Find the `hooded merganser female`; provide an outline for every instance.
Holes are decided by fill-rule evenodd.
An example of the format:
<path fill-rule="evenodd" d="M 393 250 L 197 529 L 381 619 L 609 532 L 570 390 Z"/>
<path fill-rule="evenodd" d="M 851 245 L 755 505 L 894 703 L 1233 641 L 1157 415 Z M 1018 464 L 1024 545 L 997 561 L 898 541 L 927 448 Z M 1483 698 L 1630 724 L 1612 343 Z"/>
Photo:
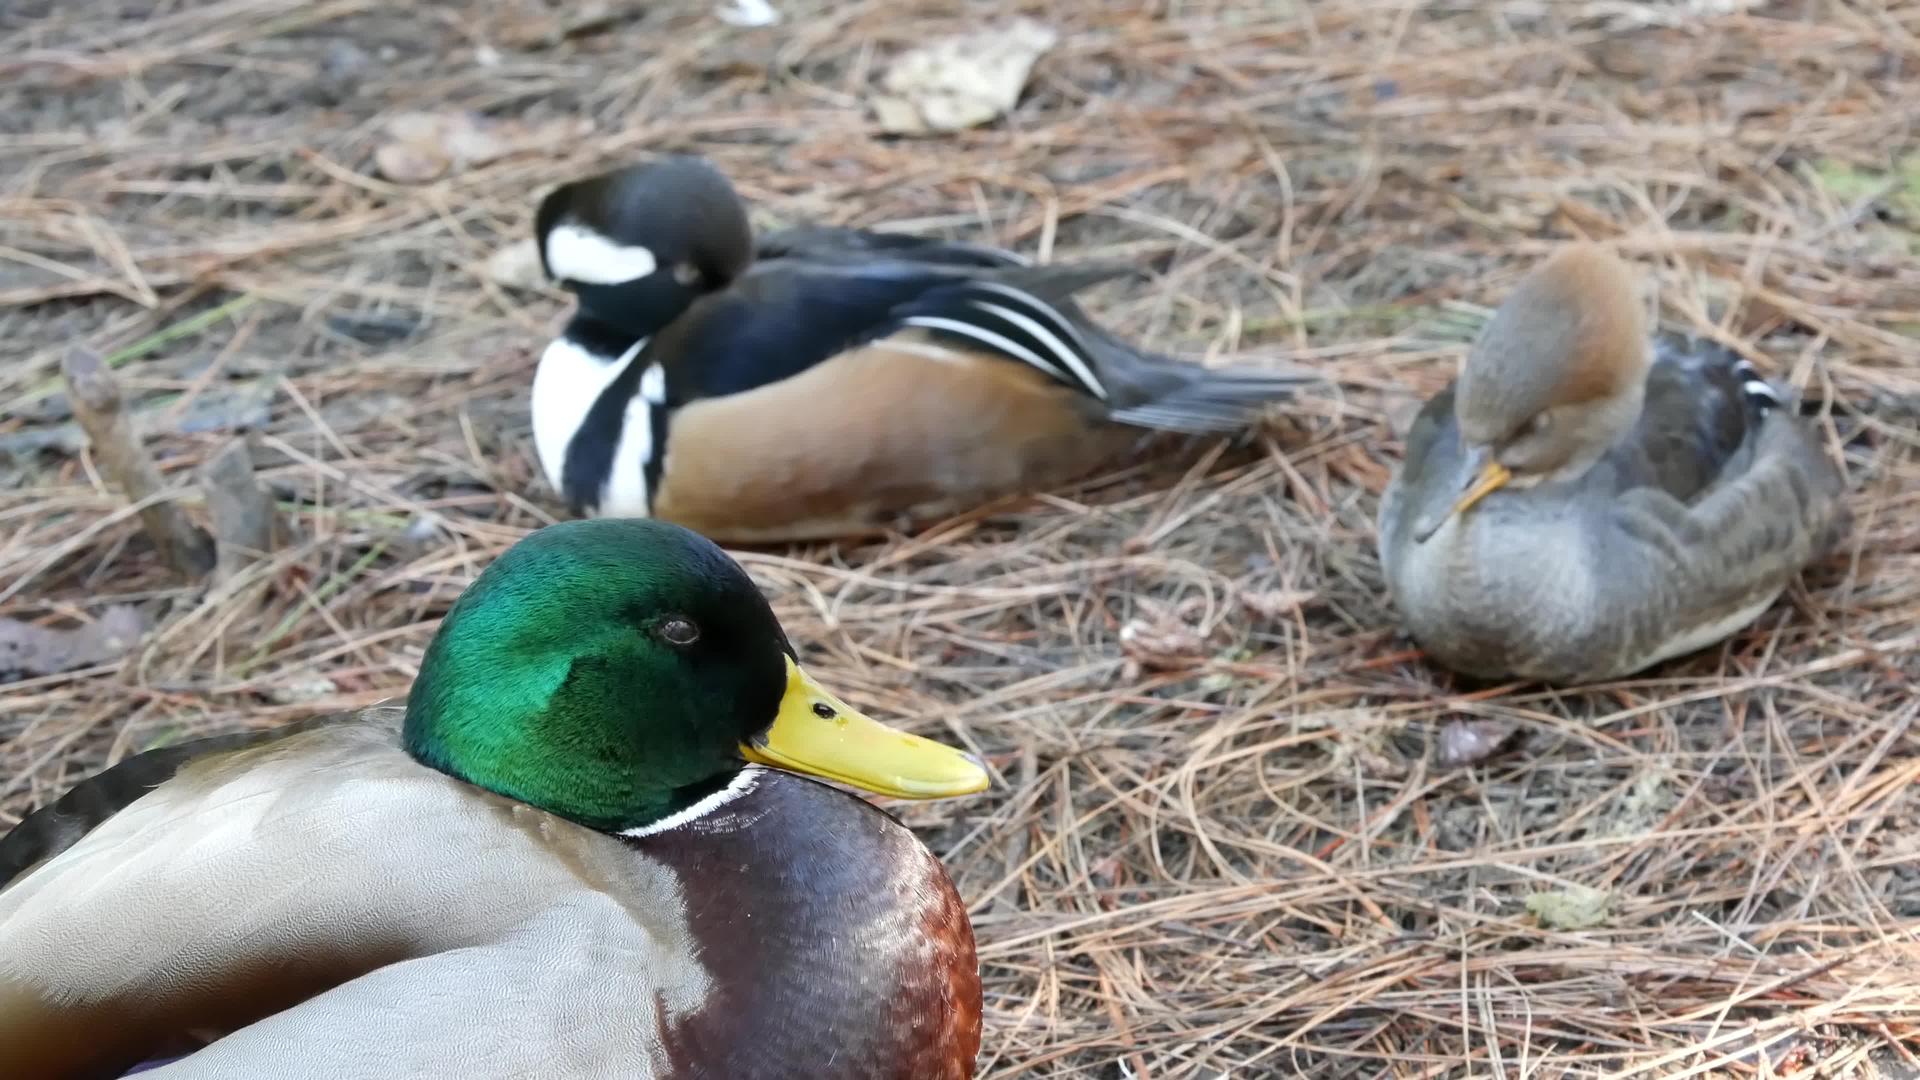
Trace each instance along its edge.
<path fill-rule="evenodd" d="M 1470 675 L 1574 683 L 1616 678 L 1718 641 L 1758 618 L 1800 570 L 1836 540 L 1844 525 L 1842 476 L 1781 393 L 1736 356 L 1716 346 L 1649 336 L 1632 275 L 1615 256 L 1593 245 L 1570 247 L 1531 272 L 1497 312 L 1467 356 L 1458 380 L 1425 405 L 1408 436 L 1405 460 L 1382 499 L 1378 547 L 1391 591 L 1413 636 L 1432 657 Z"/>

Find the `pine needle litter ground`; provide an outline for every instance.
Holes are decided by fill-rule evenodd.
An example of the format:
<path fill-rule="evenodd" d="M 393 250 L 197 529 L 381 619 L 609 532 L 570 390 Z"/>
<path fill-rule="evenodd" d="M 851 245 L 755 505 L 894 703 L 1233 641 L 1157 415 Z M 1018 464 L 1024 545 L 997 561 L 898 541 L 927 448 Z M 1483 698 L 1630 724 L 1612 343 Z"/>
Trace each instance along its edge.
<path fill-rule="evenodd" d="M 1920 1039 L 1920 357 L 1920 4 L 1725 0 L 1051 3 L 774 0 L 776 26 L 737 27 L 707 3 L 9 2 L 0 21 L 0 616 L 16 620 L 0 702 L 0 827 L 105 763 L 167 741 L 366 705 L 404 691 L 440 614 L 493 555 L 562 512 L 535 466 L 524 395 L 563 299 L 506 267 L 547 185 L 652 152 L 700 152 L 732 175 L 767 223 L 821 221 L 913 229 L 1004 244 L 1040 258 L 1129 258 L 1147 272 L 1089 302 L 1114 329 L 1173 353 L 1304 365 L 1327 377 L 1239 445 L 1177 441 L 1075 488 L 1002 503 L 903 537 L 741 553 L 812 666 L 852 701 L 983 753 L 998 781 L 985 797 L 900 810 L 949 865 L 973 911 L 988 999 L 982 1077 L 1844 1076 L 1914 1066 Z M 1373 551 L 1372 517 L 1415 401 L 1440 387 L 1490 307 L 1543 254 L 1580 235 L 1614 242 L 1659 289 L 1663 325 L 1723 341 L 1798 388 L 1852 484 L 1850 540 L 1732 641 L 1631 680 L 1575 692 L 1454 681 L 1397 634 Z M 183 587 L 84 446 L 59 371 L 76 345 L 112 369 L 170 494 L 201 516 L 194 474 L 238 430 L 291 535 L 270 557 Z M 1019 15 L 1059 33 L 1008 117 L 951 135 L 883 138 L 868 101 L 887 62 L 913 46 Z"/>

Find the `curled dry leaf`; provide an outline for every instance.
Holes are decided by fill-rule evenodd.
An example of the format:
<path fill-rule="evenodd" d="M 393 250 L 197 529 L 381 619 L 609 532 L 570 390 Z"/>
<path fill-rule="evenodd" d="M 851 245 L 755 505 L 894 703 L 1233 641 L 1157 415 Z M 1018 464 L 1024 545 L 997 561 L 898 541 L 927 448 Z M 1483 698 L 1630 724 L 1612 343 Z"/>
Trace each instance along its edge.
<path fill-rule="evenodd" d="M 1128 621 L 1120 630 L 1120 643 L 1130 667 L 1157 670 L 1180 670 L 1192 667 L 1204 660 L 1208 654 L 1204 635 L 1177 613 L 1143 606 L 1143 615 Z"/>
<path fill-rule="evenodd" d="M 1262 619 L 1270 621 L 1290 617 L 1319 598 L 1317 592 L 1300 590 L 1242 590 L 1238 593 L 1241 604 L 1254 615 Z"/>
<path fill-rule="evenodd" d="M 881 81 L 884 92 L 874 95 L 872 103 L 883 130 L 899 134 L 922 134 L 962 130 L 984 124 L 1008 112 L 1018 100 L 1036 60 L 1059 40 L 1055 30 L 1031 20 L 1019 19 L 1010 24 L 938 41 L 899 57 Z"/>
<path fill-rule="evenodd" d="M 538 124 L 496 120 L 465 112 L 428 113 L 412 112 L 395 115 L 387 124 L 388 142 L 377 149 L 374 160 L 382 176 L 397 183 L 424 183 L 514 154 L 554 148 L 591 132 L 591 122 L 581 117 Z"/>
<path fill-rule="evenodd" d="M 1373 779 L 1403 780 L 1413 773 L 1413 765 L 1400 754 L 1393 744 L 1393 736 L 1397 728 L 1381 724 L 1335 724 L 1338 732 L 1331 745 L 1331 754 L 1337 768 L 1343 772 L 1356 765 L 1362 774 Z"/>
<path fill-rule="evenodd" d="M 105 663 L 124 656 L 133 649 L 147 629 L 147 619 L 132 605 L 115 605 L 106 609 L 95 621 L 72 628 L 55 629 L 11 619 L 0 619 L 0 682 L 47 675 Z"/>
<path fill-rule="evenodd" d="M 1529 895 L 1525 902 L 1527 910 L 1545 927 L 1561 930 L 1581 930 L 1598 926 L 1606 921 L 1610 913 L 1611 895 L 1604 891 L 1584 886 L 1574 886 L 1564 890 Z"/>
<path fill-rule="evenodd" d="M 485 271 L 488 279 L 504 287 L 527 290 L 536 289 L 545 281 L 545 275 L 536 241 L 531 238 L 524 238 L 495 252 L 486 260 Z"/>
<path fill-rule="evenodd" d="M 269 700 L 281 705 L 306 704 L 332 697 L 339 692 L 339 688 L 334 681 L 323 676 L 313 676 L 303 679 L 295 679 L 268 688 L 267 693 Z"/>
<path fill-rule="evenodd" d="M 1510 746 L 1521 729 L 1517 723 L 1508 720 L 1476 718 L 1452 721 L 1441 728 L 1436 756 L 1439 766 L 1446 768 L 1458 768 L 1477 764 L 1489 759 Z"/>

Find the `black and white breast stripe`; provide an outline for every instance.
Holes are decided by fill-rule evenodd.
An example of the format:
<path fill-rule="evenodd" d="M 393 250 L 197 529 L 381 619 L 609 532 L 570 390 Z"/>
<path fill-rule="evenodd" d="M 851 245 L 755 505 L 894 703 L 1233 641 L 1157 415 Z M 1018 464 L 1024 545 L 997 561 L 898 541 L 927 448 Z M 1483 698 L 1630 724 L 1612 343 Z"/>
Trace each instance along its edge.
<path fill-rule="evenodd" d="M 1025 362 L 1052 377 L 1106 402 L 1110 394 L 1096 373 L 1098 366 L 1088 339 L 1074 323 L 1052 305 L 1024 290 L 999 282 L 976 280 L 941 288 L 900 310 L 900 323 L 973 343 Z"/>
<path fill-rule="evenodd" d="M 550 483 L 564 496 L 575 513 L 595 513 L 612 516 L 647 516 L 661 477 L 667 413 L 665 371 L 646 350 L 647 340 L 616 342 L 576 324 L 547 347 L 536 370 L 531 403 L 536 449 Z"/>

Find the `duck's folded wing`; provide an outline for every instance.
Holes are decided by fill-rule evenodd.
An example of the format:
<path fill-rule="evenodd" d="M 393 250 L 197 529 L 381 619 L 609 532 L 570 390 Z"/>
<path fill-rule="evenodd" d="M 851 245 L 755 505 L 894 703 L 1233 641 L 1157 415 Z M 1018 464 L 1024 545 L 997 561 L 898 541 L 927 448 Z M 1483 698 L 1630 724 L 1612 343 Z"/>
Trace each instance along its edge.
<path fill-rule="evenodd" d="M 903 233 L 887 233 L 849 227 L 808 225 L 782 229 L 761 237 L 756 244 L 756 259 L 763 260 L 796 257 L 813 259 L 870 258 L 876 255 L 940 264 L 985 268 L 1027 266 L 1030 261 L 1014 252 L 989 246 Z"/>
<path fill-rule="evenodd" d="M 0 840 L 0 890 L 39 864 L 64 851 L 109 818 L 176 775 L 187 763 L 217 754 L 270 742 L 293 732 L 340 721 L 341 717 L 327 716 L 266 731 L 231 733 L 192 740 L 134 755 L 82 781 L 54 801 L 31 812 Z"/>
<path fill-rule="evenodd" d="M 673 894 L 665 875 L 612 839 L 482 792 L 414 763 L 397 745 L 397 716 L 381 716 L 364 723 L 332 725 L 185 764 L 170 781 L 134 801 L 0 892 L 0 1077 L 86 1076 L 175 1050 L 182 1032 L 231 1032 L 393 963 L 464 949 L 495 948 L 553 908 L 590 903 L 606 918 L 592 926 L 602 939 L 639 952 L 656 949 L 663 935 L 638 922 L 641 911 L 671 927 L 672 906 L 645 901 Z M 650 1003 L 659 985 L 633 986 L 672 968 L 664 959 L 612 974 Z"/>
<path fill-rule="evenodd" d="M 1623 481 L 1661 488 L 1683 502 L 1692 501 L 1718 478 L 1740 467 L 1739 454 L 1767 412 L 1781 404 L 1780 399 L 1742 358 L 1718 344 L 1665 335 L 1656 340 L 1655 362 L 1648 375 L 1644 407 L 1634 434 L 1621 445 L 1628 457 Z"/>
<path fill-rule="evenodd" d="M 1130 272 L 1121 266 L 1011 268 L 991 272 L 896 259 L 825 261 L 783 259 L 756 266 L 728 289 L 704 298 L 657 338 L 649 350 L 668 359 L 670 404 L 743 392 L 791 377 L 845 351 L 907 329 L 922 329 L 967 348 L 1023 362 L 1099 400 L 1108 396 L 1100 377 L 1098 348 L 1053 301 L 1092 284 Z"/>
<path fill-rule="evenodd" d="M 493 942 L 397 962 L 377 969 L 233 1033 L 184 1060 L 143 1075 L 143 1080 L 207 1080 L 295 1075 L 341 1080 L 530 1080 L 534 1078 L 617 1077 L 644 1080 L 655 1076 L 662 1019 L 699 1003 L 657 1001 L 621 973 L 658 961 L 646 944 L 608 940 L 597 928 L 615 916 L 603 894 L 583 894 L 579 902 L 538 911 Z"/>
<path fill-rule="evenodd" d="M 1606 590 L 1610 603 L 1630 606 L 1633 617 L 1667 619 L 1677 634 L 1657 659 L 1691 650 L 1734 630 L 1757 615 L 1801 569 L 1824 552 L 1844 526 L 1843 479 L 1814 438 L 1789 411 L 1770 413 L 1755 436 L 1751 465 L 1716 482 L 1691 506 L 1656 488 L 1635 488 L 1610 505 L 1608 542 L 1596 549 L 1606 561 L 1597 579 L 1622 586 Z"/>

